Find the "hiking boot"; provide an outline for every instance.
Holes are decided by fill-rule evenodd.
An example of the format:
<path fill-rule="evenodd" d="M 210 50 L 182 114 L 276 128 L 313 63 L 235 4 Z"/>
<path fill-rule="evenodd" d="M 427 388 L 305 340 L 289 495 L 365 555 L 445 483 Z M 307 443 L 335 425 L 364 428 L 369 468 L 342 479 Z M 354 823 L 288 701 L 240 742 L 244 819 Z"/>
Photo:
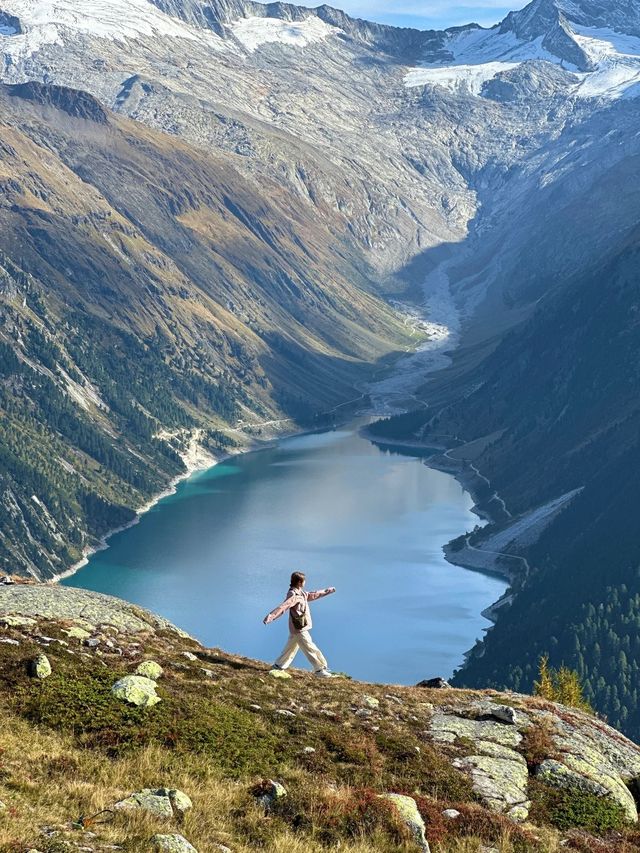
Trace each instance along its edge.
<path fill-rule="evenodd" d="M 317 677 L 326 678 L 331 678 L 335 677 L 333 673 L 328 670 L 329 669 L 323 668 L 325 669 L 318 670 L 314 673 Z"/>

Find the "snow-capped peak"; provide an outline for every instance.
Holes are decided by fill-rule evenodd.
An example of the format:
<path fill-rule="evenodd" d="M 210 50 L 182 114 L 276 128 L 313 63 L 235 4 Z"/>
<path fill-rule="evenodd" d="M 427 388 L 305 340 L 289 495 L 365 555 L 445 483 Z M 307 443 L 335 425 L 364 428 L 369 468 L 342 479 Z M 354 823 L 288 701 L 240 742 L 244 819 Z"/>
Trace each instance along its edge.
<path fill-rule="evenodd" d="M 572 73 L 566 77 L 566 95 L 581 97 L 603 97 L 609 99 L 640 96 L 640 11 L 625 17 L 620 14 L 620 7 L 630 5 L 620 0 L 606 0 L 611 23 L 605 26 L 599 24 L 606 16 L 604 3 L 599 0 L 535 0 L 519 12 L 510 13 L 502 23 L 490 29 L 470 27 L 447 32 L 440 55 L 430 61 L 429 57 L 419 66 L 409 72 L 405 80 L 407 87 L 439 85 L 454 91 L 464 91 L 477 96 L 482 94 L 487 83 L 534 60 L 550 63 Z"/>

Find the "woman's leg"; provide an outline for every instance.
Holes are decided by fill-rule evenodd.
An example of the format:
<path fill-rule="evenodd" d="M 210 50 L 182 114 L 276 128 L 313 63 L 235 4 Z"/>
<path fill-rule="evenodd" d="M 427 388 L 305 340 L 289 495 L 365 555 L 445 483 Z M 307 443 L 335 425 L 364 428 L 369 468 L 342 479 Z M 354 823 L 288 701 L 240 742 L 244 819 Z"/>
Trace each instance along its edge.
<path fill-rule="evenodd" d="M 294 659 L 299 647 L 298 639 L 299 635 L 291 633 L 285 646 L 281 654 L 276 661 L 274 665 L 277 668 L 285 670 L 290 666 Z"/>
<path fill-rule="evenodd" d="M 305 630 L 297 634 L 297 641 L 298 645 L 312 665 L 315 671 L 323 670 L 328 668 L 327 661 L 322 652 L 313 641 L 309 632 Z"/>

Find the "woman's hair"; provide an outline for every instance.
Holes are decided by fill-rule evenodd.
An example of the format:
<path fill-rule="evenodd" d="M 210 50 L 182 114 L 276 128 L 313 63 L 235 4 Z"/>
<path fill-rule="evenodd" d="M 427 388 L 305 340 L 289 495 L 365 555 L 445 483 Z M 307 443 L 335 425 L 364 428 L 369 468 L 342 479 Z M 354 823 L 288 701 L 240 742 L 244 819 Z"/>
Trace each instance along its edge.
<path fill-rule="evenodd" d="M 296 571 L 292 573 L 290 583 L 291 587 L 297 588 L 302 586 L 306 579 L 304 573 Z"/>

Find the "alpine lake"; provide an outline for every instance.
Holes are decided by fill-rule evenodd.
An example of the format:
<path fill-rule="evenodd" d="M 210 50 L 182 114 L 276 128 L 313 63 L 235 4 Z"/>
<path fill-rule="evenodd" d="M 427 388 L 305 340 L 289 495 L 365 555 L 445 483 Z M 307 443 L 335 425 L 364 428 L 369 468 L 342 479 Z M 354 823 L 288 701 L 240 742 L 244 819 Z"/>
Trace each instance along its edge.
<path fill-rule="evenodd" d="M 505 580 L 450 565 L 443 556 L 442 545 L 478 524 L 471 497 L 452 476 L 429 468 L 415 450 L 383 449 L 361 435 L 358 425 L 288 438 L 259 451 L 239 455 L 191 477 L 139 519 L 139 523 L 111 537 L 108 548 L 93 555 L 86 566 L 61 583 L 116 595 L 163 615 L 207 645 L 271 662 L 283 646 L 287 632 L 286 617 L 266 627 L 261 619 L 286 596 L 291 571 L 305 571 L 308 589 L 336 586 L 338 592 L 313 604 L 313 637 L 328 658 L 331 668 L 363 680 L 405 684 L 436 676 L 449 677 L 490 623 L 480 614 L 505 592 Z M 293 665 L 309 667 L 302 654 Z"/>

